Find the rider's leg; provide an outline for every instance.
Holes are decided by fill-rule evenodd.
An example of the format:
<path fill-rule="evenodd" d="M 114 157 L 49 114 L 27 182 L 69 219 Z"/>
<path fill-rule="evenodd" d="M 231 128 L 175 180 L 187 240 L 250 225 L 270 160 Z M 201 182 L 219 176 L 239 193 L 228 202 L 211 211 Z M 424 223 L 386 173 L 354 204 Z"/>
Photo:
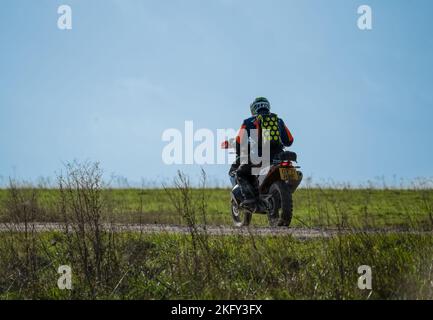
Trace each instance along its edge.
<path fill-rule="evenodd" d="M 242 164 L 238 169 L 236 173 L 238 185 L 239 185 L 244 199 L 244 204 L 251 203 L 255 203 L 256 201 L 256 196 L 254 191 L 254 187 L 252 183 L 252 179 L 255 178 L 251 176 L 251 165 L 247 164 Z"/>
<path fill-rule="evenodd" d="M 228 174 L 229 174 L 231 184 L 233 188 L 237 183 L 236 178 L 236 174 L 237 170 L 239 167 L 239 161 L 236 160 L 231 166 Z"/>

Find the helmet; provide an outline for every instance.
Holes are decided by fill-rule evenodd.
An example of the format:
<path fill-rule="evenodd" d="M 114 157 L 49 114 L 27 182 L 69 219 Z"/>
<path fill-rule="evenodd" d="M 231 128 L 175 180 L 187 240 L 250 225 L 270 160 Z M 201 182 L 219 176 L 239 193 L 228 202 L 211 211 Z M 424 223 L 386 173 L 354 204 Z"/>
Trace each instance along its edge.
<path fill-rule="evenodd" d="M 257 115 L 259 110 L 265 110 L 269 112 L 270 110 L 270 104 L 268 100 L 266 98 L 262 97 L 257 97 L 250 106 L 251 114 L 253 115 Z"/>

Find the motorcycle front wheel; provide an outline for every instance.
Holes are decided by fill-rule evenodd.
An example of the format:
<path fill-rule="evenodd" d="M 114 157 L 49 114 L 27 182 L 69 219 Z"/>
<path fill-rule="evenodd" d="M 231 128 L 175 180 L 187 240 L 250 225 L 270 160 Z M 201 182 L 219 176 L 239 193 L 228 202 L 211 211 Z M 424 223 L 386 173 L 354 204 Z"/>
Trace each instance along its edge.
<path fill-rule="evenodd" d="M 239 207 L 237 203 L 233 200 L 231 202 L 231 211 L 233 222 L 236 227 L 240 227 L 249 226 L 251 221 L 252 216 L 252 212 L 248 210 Z"/>
<path fill-rule="evenodd" d="M 275 227 L 279 225 L 285 226 L 289 226 L 292 220 L 293 208 L 292 193 L 291 193 L 288 185 L 282 181 L 278 181 L 272 184 L 269 191 L 271 195 L 270 202 L 270 208 L 268 214 L 268 220 L 271 227 Z"/>

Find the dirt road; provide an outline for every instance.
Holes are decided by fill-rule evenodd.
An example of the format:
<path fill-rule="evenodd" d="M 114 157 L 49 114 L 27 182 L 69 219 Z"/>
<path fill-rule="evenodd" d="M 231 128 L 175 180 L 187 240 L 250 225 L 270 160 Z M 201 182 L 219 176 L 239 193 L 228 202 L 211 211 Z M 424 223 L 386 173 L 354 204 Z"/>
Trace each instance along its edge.
<path fill-rule="evenodd" d="M 204 229 L 210 235 L 267 235 L 271 236 L 290 235 L 298 239 L 330 238 L 337 235 L 358 232 L 362 232 L 371 234 L 378 233 L 382 233 L 415 234 L 428 234 L 433 235 L 433 231 L 410 231 L 397 229 L 352 230 L 346 229 L 338 231 L 338 229 L 300 228 L 279 228 L 261 227 L 237 228 L 226 226 L 208 226 L 205 228 L 201 226 L 196 228 L 203 233 Z M 113 230 L 116 232 L 134 232 L 153 233 L 186 234 L 190 233 L 190 229 L 186 226 L 174 225 L 148 224 L 103 224 L 104 230 Z M 37 223 L 27 226 L 28 231 L 33 230 L 36 232 L 57 231 L 64 231 L 64 225 L 59 223 Z M 17 231 L 25 231 L 26 227 L 24 224 L 20 224 L 0 223 L 0 232 Z"/>

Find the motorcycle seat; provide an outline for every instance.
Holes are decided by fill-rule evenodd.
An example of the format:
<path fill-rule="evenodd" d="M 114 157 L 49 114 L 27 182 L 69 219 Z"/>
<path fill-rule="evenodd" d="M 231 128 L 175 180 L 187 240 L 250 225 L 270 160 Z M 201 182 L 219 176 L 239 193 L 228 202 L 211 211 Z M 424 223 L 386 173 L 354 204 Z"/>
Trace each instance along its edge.
<path fill-rule="evenodd" d="M 289 151 L 283 151 L 275 156 L 275 160 L 279 160 L 284 161 L 284 160 L 288 161 L 292 161 L 297 162 L 297 155 L 295 152 Z"/>

